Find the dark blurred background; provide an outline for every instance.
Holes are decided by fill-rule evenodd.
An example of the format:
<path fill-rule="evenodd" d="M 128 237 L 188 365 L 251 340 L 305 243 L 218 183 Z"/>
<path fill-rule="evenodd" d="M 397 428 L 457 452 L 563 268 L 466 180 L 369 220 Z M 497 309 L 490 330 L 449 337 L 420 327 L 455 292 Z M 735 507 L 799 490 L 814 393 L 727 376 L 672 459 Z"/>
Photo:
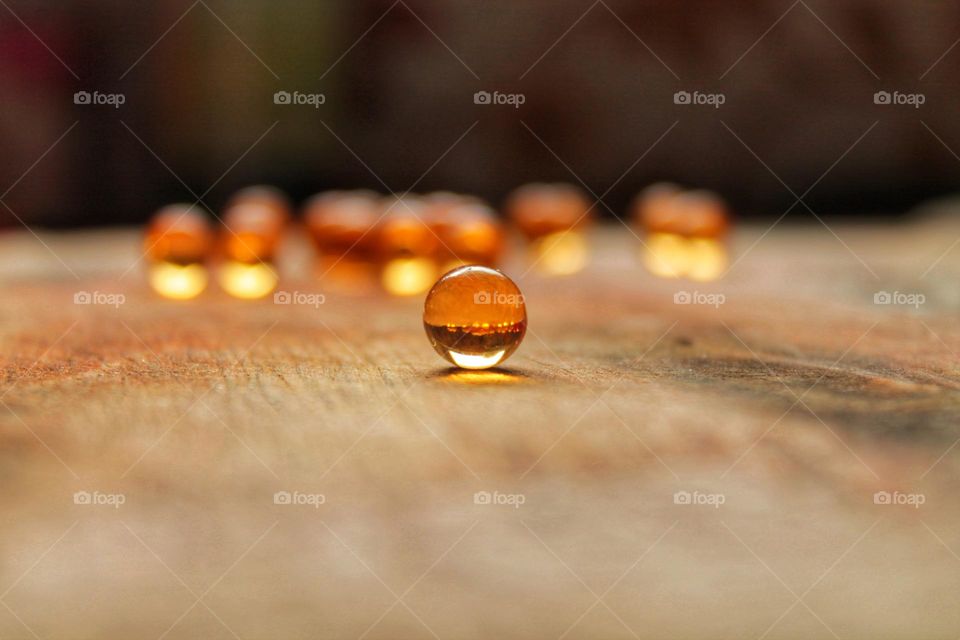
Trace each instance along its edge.
<path fill-rule="evenodd" d="M 264 181 L 285 188 L 297 201 L 321 189 L 358 187 L 476 192 L 498 203 L 518 183 L 535 180 L 582 181 L 618 214 L 640 187 L 663 178 L 718 190 L 730 199 L 738 215 L 778 217 L 815 183 L 804 201 L 821 216 L 900 214 L 924 199 L 948 193 L 960 182 L 960 82 L 960 3 L 892 0 L 669 1 L 665 0 L 281 0 L 57 1 L 2 0 L 0 8 L 0 201 L 0 219 L 61 227 L 140 222 L 164 202 L 200 200 L 216 210 L 237 187 Z M 722 106 L 674 104 L 676 91 L 724 94 Z M 324 94 L 323 105 L 274 104 L 277 91 Z M 476 91 L 523 94 L 523 105 L 474 104 Z M 876 91 L 923 94 L 923 105 L 874 104 Z M 77 91 L 122 94 L 124 104 L 74 104 Z M 809 219 L 811 212 L 796 205 L 789 219 Z"/>

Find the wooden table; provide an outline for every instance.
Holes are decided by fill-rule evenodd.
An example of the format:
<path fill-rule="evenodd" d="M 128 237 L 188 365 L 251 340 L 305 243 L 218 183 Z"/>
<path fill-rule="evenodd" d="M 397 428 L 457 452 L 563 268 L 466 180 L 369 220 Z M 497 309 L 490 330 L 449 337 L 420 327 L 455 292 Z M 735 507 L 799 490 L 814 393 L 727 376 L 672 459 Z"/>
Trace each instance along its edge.
<path fill-rule="evenodd" d="M 63 234 L 14 232 L 0 238 L 0 358 L 0 480 L 0 638 L 872 638 L 956 638 L 960 633 L 960 371 L 960 277 L 960 221 L 947 215 L 900 226 L 742 227 L 733 241 L 734 266 L 723 280 L 708 284 L 653 278 L 639 265 L 637 240 L 619 226 L 595 231 L 593 261 L 583 273 L 563 279 L 528 273 L 517 251 L 505 270 L 517 278 L 527 300 L 531 328 L 521 348 L 502 370 L 480 374 L 453 371 L 431 350 L 421 327 L 422 300 L 338 292 L 309 276 L 307 250 L 295 241 L 287 252 L 285 291 L 324 292 L 326 302 L 318 307 L 232 300 L 214 287 L 195 302 L 159 300 L 144 285 L 135 230 Z M 879 291 L 924 294 L 921 307 L 873 304 Z M 123 293 L 120 306 L 73 304 L 76 292 Z M 720 306 L 674 304 L 677 291 L 724 294 Z M 881 490 L 903 504 L 875 504 Z M 301 504 L 275 504 L 277 491 Z"/>

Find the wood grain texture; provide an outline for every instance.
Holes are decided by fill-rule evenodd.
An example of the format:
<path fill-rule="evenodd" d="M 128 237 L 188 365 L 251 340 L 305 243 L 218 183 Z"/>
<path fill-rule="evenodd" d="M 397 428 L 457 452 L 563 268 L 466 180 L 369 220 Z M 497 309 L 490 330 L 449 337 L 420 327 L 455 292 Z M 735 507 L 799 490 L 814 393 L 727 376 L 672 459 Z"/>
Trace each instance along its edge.
<path fill-rule="evenodd" d="M 136 266 L 137 234 L 124 230 L 58 236 L 12 233 L 0 239 L 0 504 L 0 638 L 373 638 L 748 637 L 935 638 L 960 636 L 960 451 L 959 292 L 960 248 L 937 260 L 960 235 L 960 226 L 948 216 L 899 227 L 742 228 L 734 240 L 734 269 L 712 285 L 654 279 L 639 266 L 636 240 L 621 228 L 603 228 L 593 235 L 594 260 L 584 273 L 559 280 L 529 274 L 519 253 L 507 267 L 526 295 L 531 331 L 505 368 L 488 374 L 452 371 L 429 347 L 421 326 L 421 299 L 397 300 L 374 293 L 350 296 L 308 276 L 306 248 L 294 241 L 288 249 L 284 290 L 325 293 L 321 307 L 233 301 L 214 288 L 197 301 L 178 304 L 153 297 Z M 873 295 L 879 290 L 924 293 L 921 308 L 873 305 Z M 124 293 L 120 308 L 72 304 L 77 291 Z M 723 293 L 723 306 L 675 305 L 678 290 Z M 924 495 L 919 508 L 873 504 L 874 491 Z M 73 504 L 77 490 L 125 496 L 120 507 Z M 676 491 L 723 495 L 720 507 L 674 504 Z M 277 490 L 325 496 L 320 506 L 273 504 Z M 522 495 L 522 506 L 474 504 L 478 491 Z"/>

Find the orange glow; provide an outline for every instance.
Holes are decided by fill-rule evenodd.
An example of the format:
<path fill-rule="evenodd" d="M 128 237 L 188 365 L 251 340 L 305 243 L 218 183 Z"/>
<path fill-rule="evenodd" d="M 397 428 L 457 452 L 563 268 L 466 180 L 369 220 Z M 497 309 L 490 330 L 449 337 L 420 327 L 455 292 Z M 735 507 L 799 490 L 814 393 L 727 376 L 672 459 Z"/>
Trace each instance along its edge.
<path fill-rule="evenodd" d="M 221 286 L 229 295 L 242 299 L 257 299 L 265 297 L 274 291 L 278 282 L 277 272 L 269 265 L 264 263 L 249 264 L 235 261 L 225 261 L 218 270 L 218 279 Z"/>
<path fill-rule="evenodd" d="M 179 300 L 185 300 L 194 298 L 204 291 L 208 283 L 208 271 L 206 267 L 198 263 L 184 265 L 162 261 L 148 265 L 148 282 L 155 292 L 164 297 Z"/>
<path fill-rule="evenodd" d="M 710 238 L 687 238 L 676 234 L 654 233 L 648 236 L 643 251 L 643 261 L 647 269 L 654 275 L 664 278 L 687 278 L 703 282 L 716 280 L 722 275 L 727 265 L 727 253 L 725 245 L 721 241 Z"/>
<path fill-rule="evenodd" d="M 494 368 L 483 370 L 455 369 L 444 372 L 434 377 L 445 382 L 476 386 L 516 384 L 529 381 L 526 376 L 501 369 Z"/>
<path fill-rule="evenodd" d="M 421 294 L 429 290 L 438 277 L 437 267 L 433 259 L 421 257 L 401 257 L 387 261 L 382 270 L 381 281 L 385 290 L 392 295 L 399 296 L 409 296 Z"/>
<path fill-rule="evenodd" d="M 728 265 L 726 246 L 718 240 L 706 238 L 698 238 L 689 240 L 690 258 L 689 262 L 688 275 L 689 279 L 705 282 L 715 280 L 722 276 Z"/>
<path fill-rule="evenodd" d="M 648 235 L 643 252 L 643 261 L 648 270 L 654 275 L 665 278 L 680 278 L 688 271 L 690 255 L 687 250 L 687 241 L 677 234 L 657 233 Z"/>
<path fill-rule="evenodd" d="M 590 251 L 585 235 L 578 231 L 571 230 L 553 233 L 543 237 L 531 244 L 536 269 L 545 274 L 555 276 L 572 275 L 582 270 L 589 263 Z"/>

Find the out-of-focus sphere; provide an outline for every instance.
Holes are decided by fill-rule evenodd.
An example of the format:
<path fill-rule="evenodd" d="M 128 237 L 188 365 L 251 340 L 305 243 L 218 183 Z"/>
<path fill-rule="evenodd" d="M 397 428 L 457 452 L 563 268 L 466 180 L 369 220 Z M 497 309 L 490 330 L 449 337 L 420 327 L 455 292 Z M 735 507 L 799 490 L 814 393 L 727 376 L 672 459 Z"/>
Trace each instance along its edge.
<path fill-rule="evenodd" d="M 505 204 L 506 214 L 529 240 L 534 240 L 553 233 L 579 228 L 589 223 L 592 210 L 591 203 L 580 189 L 568 184 L 554 184 L 532 183 L 518 188 L 510 194 Z"/>
<path fill-rule="evenodd" d="M 353 191 L 351 192 L 328 192 L 312 197 L 304 207 L 304 222 L 308 233 L 315 247 L 322 257 L 327 258 L 331 257 L 362 261 L 373 261 L 377 250 L 377 238 L 375 230 L 381 211 L 379 195 L 371 191 Z"/>
<path fill-rule="evenodd" d="M 173 204 L 160 209 L 148 223 L 144 239 L 144 250 L 148 260 L 173 262 L 179 264 L 186 264 L 205 261 L 211 252 L 213 236 L 207 214 L 200 208 L 186 204 Z"/>
<path fill-rule="evenodd" d="M 225 210 L 244 204 L 253 204 L 267 207 L 275 211 L 283 220 L 284 224 L 292 220 L 293 210 L 289 198 L 281 190 L 269 185 L 254 185 L 242 189 L 236 192 L 227 203 Z"/>
<path fill-rule="evenodd" d="M 645 231 L 651 233 L 670 231 L 676 211 L 672 206 L 673 199 L 682 192 L 682 188 L 671 182 L 661 182 L 650 185 L 638 194 L 631 205 L 631 218 Z"/>
<path fill-rule="evenodd" d="M 677 217 L 672 231 L 686 237 L 697 238 L 721 238 L 728 232 L 730 224 L 728 208 L 720 196 L 712 192 L 704 190 L 682 192 L 671 201 Z"/>
<path fill-rule="evenodd" d="M 223 217 L 224 229 L 222 235 L 222 248 L 227 259 L 247 263 L 269 262 L 273 261 L 287 224 L 287 219 L 273 208 L 262 204 L 248 203 L 233 206 L 225 211 Z"/>
<path fill-rule="evenodd" d="M 468 264 L 481 264 L 487 266 L 495 266 L 502 252 L 504 243 L 503 227 L 493 210 L 487 206 L 477 201 L 463 201 L 458 204 L 452 204 L 440 214 L 434 212 L 426 219 L 430 228 L 437 236 L 439 241 L 439 261 L 446 267 L 444 271 Z"/>
<path fill-rule="evenodd" d="M 173 299 L 184 300 L 194 298 L 206 288 L 209 278 L 206 263 L 212 251 L 213 237 L 207 214 L 195 206 L 184 204 L 176 204 L 162 208 L 148 223 L 144 239 L 144 248 L 147 264 L 147 278 L 151 288 L 161 296 Z"/>
<path fill-rule="evenodd" d="M 431 257 L 436 255 L 439 244 L 439 239 L 419 214 L 423 212 L 419 208 L 405 203 L 388 205 L 393 207 L 381 220 L 376 229 L 378 248 L 381 256 L 385 259 L 389 259 L 395 256 L 408 256 Z"/>

